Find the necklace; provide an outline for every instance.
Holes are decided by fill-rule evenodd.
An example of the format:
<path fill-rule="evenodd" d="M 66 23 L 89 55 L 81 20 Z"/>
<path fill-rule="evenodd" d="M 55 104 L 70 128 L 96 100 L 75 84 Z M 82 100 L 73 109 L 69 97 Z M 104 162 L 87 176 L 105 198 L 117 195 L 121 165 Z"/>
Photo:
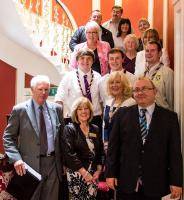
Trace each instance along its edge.
<path fill-rule="evenodd" d="M 79 75 L 79 73 L 77 69 L 76 71 L 77 79 L 81 92 L 84 97 L 86 97 L 86 96 L 83 91 L 80 80 Z M 93 70 L 92 69 L 91 72 L 91 81 L 90 82 L 89 87 L 90 89 L 93 81 L 94 75 Z"/>
<path fill-rule="evenodd" d="M 120 108 L 123 101 L 123 99 L 117 106 L 117 108 L 116 106 L 114 110 L 114 108 L 115 100 L 113 100 L 110 107 L 109 114 L 109 123 L 113 122 L 112 121 L 112 118 L 114 115 L 118 110 Z"/>

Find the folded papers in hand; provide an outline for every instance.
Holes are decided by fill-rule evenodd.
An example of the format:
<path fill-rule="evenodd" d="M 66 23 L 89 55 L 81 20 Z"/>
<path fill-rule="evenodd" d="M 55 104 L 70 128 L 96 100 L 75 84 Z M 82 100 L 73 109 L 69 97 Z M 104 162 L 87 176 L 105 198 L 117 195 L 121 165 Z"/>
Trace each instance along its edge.
<path fill-rule="evenodd" d="M 41 174 L 40 174 L 37 172 L 27 164 L 25 162 L 26 174 L 22 176 L 17 175 L 16 171 L 15 173 L 7 187 L 7 192 L 11 194 L 13 196 L 19 200 L 27 200 L 31 199 L 31 198 L 35 191 L 42 179 Z"/>

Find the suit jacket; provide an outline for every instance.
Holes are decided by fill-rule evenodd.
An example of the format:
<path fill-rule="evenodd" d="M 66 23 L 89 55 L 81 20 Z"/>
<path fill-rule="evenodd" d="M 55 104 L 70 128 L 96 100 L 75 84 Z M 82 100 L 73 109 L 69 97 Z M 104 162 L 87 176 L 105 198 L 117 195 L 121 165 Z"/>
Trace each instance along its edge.
<path fill-rule="evenodd" d="M 30 100 L 15 106 L 12 111 L 6 128 L 3 136 L 5 153 L 8 155 L 10 162 L 14 162 L 21 159 L 37 171 L 40 172 L 40 147 L 39 132 L 38 128 L 34 109 L 33 100 Z M 61 140 L 61 135 L 63 130 L 64 124 L 62 116 L 62 109 L 60 105 L 47 101 L 46 103 L 53 127 L 53 130 L 55 142 L 55 160 L 59 178 L 61 181 L 62 169 L 62 159 L 60 146 Z"/>
<path fill-rule="evenodd" d="M 107 160 L 106 173 L 107 177 L 114 177 L 118 178 L 119 189 L 121 192 L 130 193 L 135 191 L 137 181 L 140 175 L 140 171 L 139 166 L 142 165 L 142 179 L 144 186 L 144 191 L 146 195 L 153 196 L 163 196 L 169 192 L 169 185 L 182 186 L 182 165 L 181 146 L 179 125 L 178 123 L 177 114 L 173 112 L 156 105 L 152 117 L 146 142 L 143 147 L 139 123 L 138 105 L 125 108 L 120 108 L 115 117 L 110 139 Z"/>
<path fill-rule="evenodd" d="M 86 26 L 82 26 L 78 28 L 75 32 L 70 41 L 69 46 L 72 52 L 73 50 L 74 52 L 74 49 L 76 45 L 81 43 L 86 42 L 85 27 Z M 102 26 L 100 26 L 101 30 L 102 30 L 102 34 L 101 37 L 102 41 L 104 41 L 108 42 L 111 48 L 115 47 L 114 46 L 114 42 L 113 40 L 112 33 L 108 30 Z"/>

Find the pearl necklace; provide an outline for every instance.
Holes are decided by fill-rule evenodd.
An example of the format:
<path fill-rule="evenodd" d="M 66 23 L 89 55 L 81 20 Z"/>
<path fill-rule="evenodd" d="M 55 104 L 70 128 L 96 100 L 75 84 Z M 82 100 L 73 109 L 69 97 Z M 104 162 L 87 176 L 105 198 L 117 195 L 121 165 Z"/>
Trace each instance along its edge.
<path fill-rule="evenodd" d="M 80 89 L 83 96 L 86 97 L 86 96 L 83 91 L 80 80 L 79 75 L 79 73 L 77 69 L 76 71 L 77 79 L 79 86 Z M 93 81 L 94 75 L 92 68 L 91 71 L 91 80 L 89 86 L 90 89 Z"/>

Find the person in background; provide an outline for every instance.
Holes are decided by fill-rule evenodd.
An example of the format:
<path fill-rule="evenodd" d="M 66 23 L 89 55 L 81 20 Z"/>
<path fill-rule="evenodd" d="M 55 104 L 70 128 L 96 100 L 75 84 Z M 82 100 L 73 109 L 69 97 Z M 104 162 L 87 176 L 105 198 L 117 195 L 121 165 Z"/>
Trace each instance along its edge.
<path fill-rule="evenodd" d="M 99 40 L 105 41 L 108 42 L 112 49 L 114 47 L 114 43 L 112 35 L 112 33 L 101 25 L 102 19 L 102 14 L 100 10 L 93 10 L 90 17 L 90 21 L 95 21 L 100 27 L 99 36 Z M 86 42 L 85 26 L 80 26 L 75 32 L 70 41 L 69 46 L 72 52 L 74 49 L 76 45 L 81 43 Z"/>
<path fill-rule="evenodd" d="M 104 156 L 103 145 L 100 132 L 98 127 L 91 123 L 93 116 L 93 111 L 91 102 L 87 98 L 83 97 L 79 97 L 72 105 L 71 113 L 72 123 L 65 126 L 63 135 L 62 140 L 62 145 L 64 158 L 66 169 L 69 190 L 71 199 L 95 200 L 97 193 L 97 187 L 98 179 L 102 171 L 102 167 Z"/>
<path fill-rule="evenodd" d="M 124 68 L 129 72 L 133 74 L 134 74 L 135 70 L 135 64 L 137 52 L 136 50 L 138 46 L 138 40 L 135 34 L 130 34 L 126 36 L 123 42 L 123 44 L 125 51 L 125 56 L 123 64 Z"/>
<path fill-rule="evenodd" d="M 110 100 L 106 101 L 103 118 L 103 138 L 105 150 L 107 150 L 108 143 L 110 135 L 111 129 L 112 129 L 113 121 L 114 116 L 119 109 L 121 107 L 134 105 L 135 104 L 135 100 L 132 97 L 132 90 L 129 82 L 125 74 L 121 71 L 114 71 L 113 73 L 112 71 L 107 82 L 107 91 L 108 95 L 112 97 Z"/>
<path fill-rule="evenodd" d="M 77 64 L 76 57 L 78 51 L 82 48 L 86 48 L 86 47 L 90 49 L 94 52 L 95 56 L 94 61 L 92 67 L 93 70 L 101 74 L 101 75 L 105 75 L 109 70 L 108 68 L 107 53 L 110 49 L 110 47 L 109 43 L 103 41 L 99 41 L 99 36 L 100 28 L 98 24 L 94 21 L 91 21 L 86 24 L 85 29 L 86 37 L 87 41 L 83 43 L 76 45 L 74 51 L 71 56 L 70 63 L 70 67 L 73 68 L 77 68 Z"/>
<path fill-rule="evenodd" d="M 140 34 L 140 38 L 138 38 L 139 44 L 138 48 L 137 49 L 138 52 L 143 50 L 144 49 L 143 40 L 143 36 L 145 31 L 149 28 L 150 28 L 150 24 L 148 20 L 145 18 L 140 18 L 138 24 L 138 28 L 140 32 L 141 36 Z"/>
<path fill-rule="evenodd" d="M 129 19 L 128 18 L 124 18 L 119 21 L 117 36 L 114 39 L 114 45 L 116 48 L 120 48 L 124 53 L 124 48 L 123 43 L 124 39 L 127 35 L 131 33 L 131 23 Z"/>
<path fill-rule="evenodd" d="M 78 68 L 74 70 L 67 73 L 61 81 L 58 88 L 57 93 L 55 97 L 55 101 L 60 104 L 64 104 L 64 112 L 65 124 L 72 121 L 71 120 L 71 106 L 75 100 L 79 97 L 85 96 L 85 97 L 89 98 L 93 105 L 94 113 L 94 115 L 92 123 L 96 124 L 100 128 L 102 128 L 102 117 L 101 119 L 102 112 L 102 108 L 101 108 L 98 84 L 101 77 L 100 74 L 93 70 L 92 69 L 91 67 L 94 61 L 94 55 L 93 51 L 87 48 L 83 48 L 78 51 L 78 52 L 76 56 L 77 64 Z"/>
<path fill-rule="evenodd" d="M 135 74 L 137 77 L 142 76 L 147 66 L 147 64 L 145 56 L 145 50 L 138 52 L 136 57 L 135 70 Z M 158 32 L 156 29 L 150 28 L 145 31 L 143 37 L 144 49 L 148 41 L 153 40 L 160 42 L 160 40 Z M 162 48 L 162 56 L 160 58 L 160 62 L 164 64 L 166 66 L 170 66 L 170 62 L 167 50 L 164 48 Z"/>
<path fill-rule="evenodd" d="M 106 75 L 101 78 L 99 82 L 99 88 L 100 96 L 104 106 L 106 105 L 106 101 L 112 98 L 107 94 L 107 84 L 109 77 L 112 72 L 117 71 L 122 71 L 124 73 L 130 84 L 132 86 L 134 82 L 136 79 L 136 77 L 132 74 L 124 69 L 123 63 L 124 61 L 124 54 L 121 49 L 116 48 L 114 48 L 109 51 L 107 57 L 108 55 L 108 61 L 110 69 L 110 74 L 106 74 Z"/>
<path fill-rule="evenodd" d="M 43 179 L 46 178 L 43 183 L 41 188 L 37 187 L 41 190 L 40 191 L 36 191 L 33 199 L 46 200 L 58 200 L 59 196 L 59 189 L 63 171 L 62 170 L 63 166 L 62 162 L 61 147 L 61 137 L 64 126 L 63 117 L 62 107 L 59 105 L 51 102 L 47 100 L 49 92 L 50 86 L 50 81 L 48 77 L 42 75 L 38 75 L 33 77 L 31 81 L 32 98 L 27 101 L 14 106 L 9 119 L 8 124 L 4 132 L 3 139 L 5 152 L 8 157 L 10 162 L 13 163 L 15 170 L 18 175 L 23 176 L 26 172 L 25 163 L 41 174 Z"/>
<path fill-rule="evenodd" d="M 172 110 L 174 109 L 174 74 L 172 69 L 164 65 L 160 62 L 160 58 L 162 55 L 162 49 L 160 43 L 156 41 L 153 40 L 148 42 L 145 48 L 145 55 L 147 63 L 147 68 L 145 69 L 144 76 L 145 76 L 152 80 L 155 85 L 157 92 L 155 99 L 157 104 L 165 108 Z"/>
<path fill-rule="evenodd" d="M 106 28 L 107 29 L 112 32 L 114 42 L 117 35 L 118 29 L 118 27 L 119 23 L 123 14 L 123 8 L 120 6 L 115 5 L 114 7 L 113 5 L 111 12 L 112 18 L 109 20 L 103 23 L 102 26 Z"/>
<path fill-rule="evenodd" d="M 110 137 L 108 148 L 106 166 L 106 180 L 109 187 L 117 191 L 117 200 L 160 200 L 164 196 L 171 193 L 170 198 L 180 198 L 182 191 L 182 170 L 182 164 L 181 143 L 179 123 L 176 113 L 155 104 L 156 89 L 152 81 L 147 78 L 141 76 L 135 83 L 133 87 L 133 96 L 137 103 L 138 104 L 128 107 L 120 108 L 114 117 L 113 126 Z"/>

